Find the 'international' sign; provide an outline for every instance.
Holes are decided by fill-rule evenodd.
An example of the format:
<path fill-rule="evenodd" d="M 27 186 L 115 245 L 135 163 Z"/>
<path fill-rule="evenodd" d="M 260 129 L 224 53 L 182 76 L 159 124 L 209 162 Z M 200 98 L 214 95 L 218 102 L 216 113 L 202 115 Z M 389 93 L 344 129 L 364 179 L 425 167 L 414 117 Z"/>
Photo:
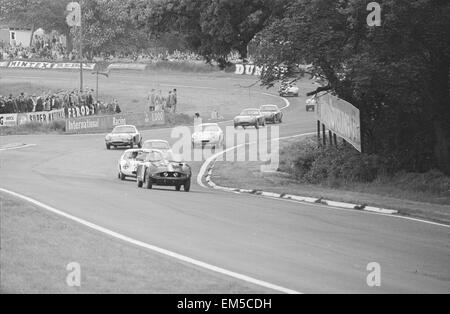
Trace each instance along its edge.
<path fill-rule="evenodd" d="M 318 119 L 330 130 L 339 136 L 343 138 L 361 152 L 361 139 L 360 116 L 359 109 L 355 107 L 351 104 L 330 94 L 327 94 L 318 98 L 316 114 Z"/>

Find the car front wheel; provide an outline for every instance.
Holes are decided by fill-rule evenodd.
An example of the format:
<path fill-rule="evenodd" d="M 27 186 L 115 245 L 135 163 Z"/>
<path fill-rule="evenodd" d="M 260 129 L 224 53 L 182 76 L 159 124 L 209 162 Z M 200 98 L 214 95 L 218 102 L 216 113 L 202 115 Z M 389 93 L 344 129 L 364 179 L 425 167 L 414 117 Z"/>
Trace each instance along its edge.
<path fill-rule="evenodd" d="M 140 180 L 139 179 L 138 177 L 137 180 L 137 184 L 138 188 L 142 188 L 143 184 L 144 183 Z"/>
<path fill-rule="evenodd" d="M 189 192 L 190 191 L 191 181 L 189 178 L 184 184 L 184 190 L 185 192 Z"/>
<path fill-rule="evenodd" d="M 108 150 L 110 150 L 111 146 L 108 144 L 106 144 L 107 151 Z"/>
<path fill-rule="evenodd" d="M 145 188 L 148 189 L 152 189 L 152 184 L 151 179 L 150 177 L 146 175 L 145 178 Z"/>

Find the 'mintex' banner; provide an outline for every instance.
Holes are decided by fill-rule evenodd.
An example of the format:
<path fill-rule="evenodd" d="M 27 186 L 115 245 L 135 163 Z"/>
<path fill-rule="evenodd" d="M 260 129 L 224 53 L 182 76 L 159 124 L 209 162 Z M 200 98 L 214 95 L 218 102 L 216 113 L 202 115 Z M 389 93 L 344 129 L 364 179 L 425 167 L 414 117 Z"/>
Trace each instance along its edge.
<path fill-rule="evenodd" d="M 163 111 L 153 111 L 155 112 L 136 113 L 120 114 L 116 115 L 96 116 L 74 118 L 66 120 L 66 133 L 85 133 L 101 131 L 110 131 L 115 126 L 128 124 L 143 127 L 147 126 L 162 125 L 165 123 L 165 115 Z"/>
<path fill-rule="evenodd" d="M 22 68 L 45 69 L 73 69 L 75 70 L 80 69 L 80 63 L 66 63 L 44 62 L 40 62 L 18 61 L 12 61 L 10 62 L 9 63 L 9 68 Z M 94 70 L 95 68 L 95 63 L 83 63 L 83 69 L 88 70 Z"/>

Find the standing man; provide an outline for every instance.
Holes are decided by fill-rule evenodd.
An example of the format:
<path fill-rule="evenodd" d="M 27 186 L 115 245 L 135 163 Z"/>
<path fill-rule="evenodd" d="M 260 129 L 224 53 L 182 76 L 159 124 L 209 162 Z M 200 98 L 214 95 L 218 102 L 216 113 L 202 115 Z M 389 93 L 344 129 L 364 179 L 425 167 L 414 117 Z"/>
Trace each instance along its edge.
<path fill-rule="evenodd" d="M 156 95 L 155 94 L 155 89 L 152 89 L 148 97 L 149 107 L 149 111 L 155 111 L 156 106 L 155 99 Z"/>
<path fill-rule="evenodd" d="M 172 91 L 169 91 L 168 97 L 167 98 L 167 102 L 168 112 L 173 112 L 173 98 Z"/>
<path fill-rule="evenodd" d="M 177 109 L 177 89 L 173 89 L 173 112 L 176 113 Z"/>

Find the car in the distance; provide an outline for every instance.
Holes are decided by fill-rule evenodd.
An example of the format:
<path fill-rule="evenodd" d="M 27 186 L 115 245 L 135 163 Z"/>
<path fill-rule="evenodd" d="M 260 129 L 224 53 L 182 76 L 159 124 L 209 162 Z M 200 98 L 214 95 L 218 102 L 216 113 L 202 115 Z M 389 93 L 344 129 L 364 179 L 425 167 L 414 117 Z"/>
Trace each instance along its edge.
<path fill-rule="evenodd" d="M 274 124 L 278 123 L 282 123 L 283 116 L 283 112 L 275 105 L 270 105 L 272 104 L 268 105 L 263 105 L 260 107 L 260 111 L 261 111 L 265 119 L 266 123 L 274 123 Z"/>
<path fill-rule="evenodd" d="M 253 126 L 257 129 L 261 126 L 265 126 L 265 118 L 264 116 L 259 109 L 253 108 L 247 108 L 249 109 L 244 109 L 239 115 L 234 118 L 234 128 L 238 128 L 240 126 L 244 128 L 245 129 L 246 127 Z"/>
<path fill-rule="evenodd" d="M 180 191 L 182 185 L 187 193 L 190 191 L 192 173 L 191 168 L 188 164 L 178 161 L 174 161 L 169 158 L 170 156 L 165 157 L 162 151 L 153 149 L 147 153 L 145 160 L 138 165 L 137 172 L 137 177 L 136 179 L 138 187 L 144 187 L 151 190 L 154 185 L 165 186 L 175 186 L 176 191 Z"/>
<path fill-rule="evenodd" d="M 108 150 L 112 147 L 116 148 L 119 147 L 124 147 L 128 146 L 132 149 L 135 145 L 140 148 L 142 147 L 142 137 L 140 133 L 135 126 L 131 125 L 121 125 L 115 127 L 110 134 L 105 135 L 105 143 Z"/>
<path fill-rule="evenodd" d="M 279 91 L 279 95 L 282 97 L 298 97 L 299 95 L 299 88 L 296 86 L 291 84 L 283 83 L 280 88 Z"/>
<path fill-rule="evenodd" d="M 194 132 L 191 137 L 191 143 L 193 148 L 200 146 L 203 148 L 206 146 L 210 146 L 214 148 L 223 146 L 224 140 L 224 135 L 222 130 L 217 123 L 206 123 L 204 124 L 199 124 L 194 127 Z"/>
<path fill-rule="evenodd" d="M 144 149 L 129 149 L 124 152 L 119 159 L 118 164 L 118 179 L 124 180 L 128 177 L 136 178 L 137 168 L 140 162 L 144 162 L 149 151 Z"/>

